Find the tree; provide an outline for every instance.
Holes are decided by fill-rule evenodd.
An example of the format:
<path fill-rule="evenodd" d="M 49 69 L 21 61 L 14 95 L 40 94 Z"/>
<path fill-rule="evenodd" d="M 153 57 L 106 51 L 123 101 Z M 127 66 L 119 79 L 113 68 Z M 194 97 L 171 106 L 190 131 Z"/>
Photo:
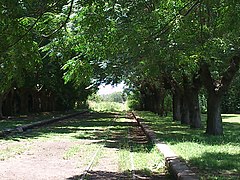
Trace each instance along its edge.
<path fill-rule="evenodd" d="M 20 94 L 21 112 L 26 113 L 28 112 L 28 102 L 27 98 L 29 91 L 33 91 L 39 88 L 39 92 L 44 100 L 40 103 L 43 111 L 49 109 L 48 100 L 53 93 L 62 99 L 57 101 L 66 104 L 63 106 L 73 107 L 75 101 L 79 96 L 79 90 L 82 92 L 86 91 L 85 87 L 89 85 L 87 83 L 79 89 L 75 88 L 72 82 L 65 85 L 62 79 L 63 73 L 60 63 L 56 63 L 50 62 L 49 54 L 39 52 L 39 48 L 54 40 L 53 36 L 56 35 L 63 30 L 67 23 L 73 8 L 73 0 L 69 3 L 65 0 L 36 1 L 28 0 L 24 0 L 22 1 L 0 1 L 0 15 L 1 33 L 0 38 L 1 42 L 0 49 L 0 69 L 1 83 L 2 85 L 0 89 L 0 116 L 2 116 L 2 103 L 12 89 L 16 89 Z M 88 93 L 82 93 L 81 96 L 85 100 Z M 66 90 L 66 88 L 71 89 L 71 98 Z M 40 62 L 48 60 L 46 62 Z M 46 75 L 50 75 L 47 78 Z"/>
<path fill-rule="evenodd" d="M 239 71 L 238 73 L 235 79 L 234 79 L 228 92 L 226 93 L 225 94 L 222 101 L 222 112 L 225 113 L 239 113 L 240 111 L 240 101 L 239 96 L 240 98 L 239 85 L 240 85 L 239 80 L 240 80 Z"/>
<path fill-rule="evenodd" d="M 74 19 L 77 23 L 78 27 L 75 32 L 81 40 L 79 42 L 81 49 L 79 52 L 84 52 L 84 54 L 90 54 L 89 59 L 91 59 L 88 64 L 93 64 L 94 69 L 97 69 L 96 77 L 101 81 L 110 82 L 118 81 L 120 79 L 134 79 L 126 75 L 132 71 L 141 72 L 141 63 L 145 64 L 141 83 L 144 83 L 144 79 L 155 79 L 153 80 L 146 82 L 142 92 L 151 96 L 148 97 L 154 102 L 152 97 L 156 88 L 161 86 L 157 79 L 165 74 L 173 74 L 173 78 L 177 82 L 171 87 L 175 90 L 173 99 L 177 97 L 183 101 L 180 103 L 183 108 L 179 111 L 177 119 L 188 122 L 189 120 L 183 120 L 190 116 L 197 119 L 191 122 L 193 127 L 200 127 L 200 121 L 198 99 L 198 95 L 201 85 L 199 78 L 199 71 L 204 72 L 208 70 L 204 68 L 211 66 L 210 72 L 214 73 L 217 80 L 223 73 L 223 79 L 227 79 L 231 81 L 238 68 L 237 61 L 234 61 L 234 68 L 231 64 L 225 74 L 221 71 L 228 66 L 225 59 L 231 59 L 237 50 L 238 38 L 239 33 L 235 24 L 232 26 L 233 19 L 228 17 L 239 17 L 236 13 L 239 5 L 235 6 L 234 1 L 223 1 L 220 3 L 216 1 L 209 1 L 203 2 L 199 1 L 186 3 L 182 0 L 165 2 L 153 1 L 130 1 L 123 2 L 111 2 L 93 1 L 81 4 L 83 10 Z M 207 90 L 208 94 L 208 122 L 207 133 L 217 135 L 222 133 L 221 128 L 216 128 L 210 125 L 222 126 L 221 121 L 219 107 L 214 108 L 211 99 L 214 95 L 208 88 L 204 80 L 204 86 Z M 184 102 L 186 98 L 189 91 L 194 98 L 188 102 Z M 127 70 L 117 69 L 112 68 L 121 66 L 125 67 L 130 66 Z M 207 80 L 206 73 L 200 73 L 202 79 Z M 232 28 L 226 29 L 225 24 L 229 24 Z M 188 108 L 194 104 L 195 109 Z M 176 97 L 176 92 L 181 95 Z M 227 91 L 228 85 L 224 85 Z M 155 67 L 159 67 L 155 72 Z M 157 73 L 152 76 L 152 72 Z M 155 107 L 151 107 L 154 111 Z"/>
<path fill-rule="evenodd" d="M 208 96 L 208 107 L 207 134 L 219 135 L 223 133 L 220 110 L 221 101 L 239 67 L 239 22 L 239 3 L 234 0 L 226 1 L 194 1 L 190 2 L 183 0 L 172 1 L 144 0 L 110 1 L 94 0 L 90 1 L 72 0 L 68 3 L 63 0 L 42 1 L 35 4 L 30 0 L 16 2 L 2 1 L 1 28 L 9 38 L 5 39 L 1 36 L 4 44 L 0 48 L 2 62 L 16 51 L 21 48 L 16 46 L 20 43 L 26 44 L 22 50 L 28 52 L 27 43 L 30 47 L 34 44 L 41 49 L 40 56 L 38 51 L 33 51 L 36 56 L 53 60 L 61 61 L 56 67 L 61 67 L 66 82 L 73 83 L 76 89 L 85 87 L 89 93 L 94 91 L 100 83 L 113 84 L 123 81 L 127 82 L 130 87 L 138 91 L 143 107 L 162 115 L 164 110 L 164 98 L 168 89 L 172 91 L 173 107 L 173 118 L 196 128 L 201 126 L 199 102 L 198 95 L 203 84 Z M 11 87 L 11 81 L 16 77 L 12 75 L 7 85 Z M 41 84 L 56 84 L 46 80 Z M 2 76 L 9 72 L 4 70 Z M 3 92 L 8 92 L 4 88 Z"/>

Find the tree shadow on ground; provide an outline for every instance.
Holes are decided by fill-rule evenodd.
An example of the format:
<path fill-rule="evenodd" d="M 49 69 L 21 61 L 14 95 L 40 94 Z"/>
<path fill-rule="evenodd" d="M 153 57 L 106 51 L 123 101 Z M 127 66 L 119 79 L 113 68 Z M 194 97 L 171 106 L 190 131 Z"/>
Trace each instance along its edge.
<path fill-rule="evenodd" d="M 37 138 L 40 136 L 42 136 L 50 134 L 62 134 L 75 133 L 78 131 L 87 131 L 90 133 L 104 128 L 109 126 L 110 125 L 110 121 L 116 117 L 116 116 L 120 116 L 120 114 L 106 113 L 92 113 L 88 116 L 84 115 L 80 115 L 76 117 L 63 120 L 56 122 L 43 126 L 27 130 L 27 131 L 20 133 L 15 133 L 2 139 L 8 140 L 12 140 L 16 139 L 16 140 L 28 138 Z M 124 126 L 124 124 L 120 124 L 118 125 Z M 97 138 L 99 137 L 94 137 Z"/>
<path fill-rule="evenodd" d="M 22 139 L 30 139 L 47 138 L 51 138 L 51 136 L 60 136 L 65 135 L 69 136 L 74 139 L 79 140 L 94 140 L 95 143 L 104 144 L 105 147 L 112 148 L 122 148 L 123 141 L 126 141 L 128 130 L 131 135 L 130 141 L 138 145 L 135 146 L 141 145 L 147 147 L 144 149 L 149 149 L 149 152 L 153 148 L 152 144 L 148 142 L 148 140 L 145 135 L 138 126 L 137 122 L 123 121 L 115 121 L 116 117 L 126 119 L 126 117 L 121 114 L 113 113 L 98 113 L 94 112 L 87 115 L 82 115 L 57 122 L 44 126 L 37 128 L 31 129 L 27 131 L 22 133 L 14 134 L 3 139 L 6 140 L 12 140 L 19 141 Z M 137 149 L 133 151 L 141 151 Z"/>
<path fill-rule="evenodd" d="M 236 154 L 232 154 L 219 152 L 207 152 L 205 153 L 199 157 L 193 158 L 189 160 L 189 163 L 195 165 L 200 169 L 202 173 L 206 173 L 204 175 L 206 178 L 208 175 L 211 180 L 215 175 L 219 178 L 226 179 L 238 179 L 240 174 L 240 168 L 239 170 L 240 164 L 240 153 Z M 213 169 L 215 170 L 210 172 L 212 173 L 209 173 L 209 169 Z"/>
<path fill-rule="evenodd" d="M 202 128 L 198 129 L 191 129 L 188 125 L 184 125 L 179 122 L 173 121 L 171 117 L 163 117 L 159 118 L 158 116 L 150 114 L 151 115 L 147 115 L 148 119 L 141 120 L 148 125 L 150 125 L 152 129 L 156 132 L 157 137 L 161 140 L 162 140 L 171 144 L 175 144 L 181 142 L 193 142 L 200 143 L 208 145 L 220 145 L 230 143 L 239 145 L 240 129 L 240 123 L 234 122 L 223 122 L 224 134 L 223 136 L 212 136 L 205 134 L 205 129 L 206 124 L 204 122 L 205 119 L 202 120 L 203 124 Z"/>
<path fill-rule="evenodd" d="M 53 118 L 59 117 L 70 114 L 75 113 L 77 112 L 72 110 L 71 111 L 61 112 L 56 111 L 50 112 L 45 112 L 29 114 L 23 115 L 9 116 L 2 119 L 0 119 L 0 130 L 8 129 L 9 128 L 13 128 L 24 125 L 33 123 L 34 122 L 40 121 Z"/>
<path fill-rule="evenodd" d="M 125 171 L 121 173 L 117 172 L 98 171 L 97 171 L 89 171 L 86 176 L 85 179 L 104 180 L 117 180 L 115 179 L 122 180 L 120 179 L 129 180 L 134 179 L 131 171 Z M 157 175 L 153 173 L 149 173 L 147 176 L 145 170 L 137 170 L 139 171 L 134 171 L 135 175 L 135 179 L 139 179 L 154 180 L 171 180 L 171 177 L 164 174 Z M 79 175 L 76 175 L 72 177 L 67 178 L 66 180 L 77 180 L 82 178 L 83 174 Z"/>
<path fill-rule="evenodd" d="M 188 126 L 184 125 L 167 125 L 169 124 L 164 125 L 156 130 L 157 137 L 162 140 L 171 144 L 176 144 L 180 142 L 194 142 L 203 144 L 208 145 L 217 145 L 230 144 L 228 143 L 239 145 L 240 129 L 240 125 L 239 123 L 235 123 L 223 122 L 224 131 L 224 135 L 222 136 L 215 136 L 207 135 L 204 130 L 198 130 L 190 129 Z M 170 128 L 173 127 L 172 129 Z"/>
<path fill-rule="evenodd" d="M 188 159 L 188 161 L 192 166 L 196 167 L 196 172 L 202 173 L 203 171 L 202 177 L 207 177 L 213 174 L 213 175 L 210 179 L 221 177 L 221 179 L 239 179 L 240 155 L 238 151 L 239 147 L 240 139 L 240 124 L 236 122 L 223 122 L 224 134 L 223 136 L 212 136 L 205 134 L 205 128 L 197 129 L 191 129 L 188 125 L 183 125 L 179 122 L 174 122 L 171 117 L 159 117 L 153 114 L 146 113 L 144 116 L 145 117 L 142 121 L 151 127 L 156 133 L 158 139 L 167 143 L 167 144 L 174 145 L 178 149 L 182 149 L 179 152 L 183 151 L 188 152 L 188 148 L 191 153 L 195 154 L 194 148 L 206 148 L 205 152 L 200 149 L 196 149 L 196 156 L 189 156 L 193 158 Z M 217 172 L 215 178 L 213 171 Z M 198 167 L 201 171 L 197 170 Z M 207 120 L 203 118 L 203 121 Z"/>

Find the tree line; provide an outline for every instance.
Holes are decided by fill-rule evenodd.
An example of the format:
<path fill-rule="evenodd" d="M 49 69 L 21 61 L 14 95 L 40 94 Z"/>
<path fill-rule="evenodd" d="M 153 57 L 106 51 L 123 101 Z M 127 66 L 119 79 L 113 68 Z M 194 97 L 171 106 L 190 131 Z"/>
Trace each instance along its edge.
<path fill-rule="evenodd" d="M 112 1 L 94 0 L 89 1 L 81 0 L 70 1 L 60 0 L 54 0 L 37 2 L 33 0 L 11 1 L 1 1 L 1 39 L 0 54 L 1 70 L 0 74 L 2 87 L 0 99 L 4 99 L 9 92 L 14 88 L 26 87 L 30 81 L 26 80 L 24 74 L 31 74 L 30 78 L 37 77 L 31 88 L 38 86 L 48 89 L 61 93 L 58 82 L 48 84 L 56 74 L 54 73 L 42 81 L 37 72 L 42 68 L 44 76 L 53 67 L 49 64 L 59 64 L 57 72 L 61 72 L 64 80 L 64 86 L 70 84 L 68 95 L 73 90 L 81 93 L 77 95 L 72 99 L 77 100 L 83 91 L 85 95 L 95 91 L 100 83 L 113 84 L 124 81 L 132 92 L 135 92 L 140 100 L 142 109 L 149 110 L 164 115 L 164 101 L 166 96 L 172 96 L 172 105 L 173 119 L 189 125 L 193 128 L 201 128 L 201 115 L 199 103 L 199 94 L 203 92 L 207 98 L 207 122 L 206 133 L 213 135 L 223 134 L 223 130 L 221 114 L 221 104 L 224 97 L 225 101 L 223 108 L 227 111 L 231 111 L 235 106 L 239 106 L 238 98 L 234 97 L 237 87 L 238 78 L 234 79 L 238 73 L 240 60 L 239 42 L 240 2 L 233 0 L 224 0 L 220 2 L 216 0 L 179 0 L 175 1 L 143 0 L 136 1 L 130 0 L 123 1 L 119 0 Z M 235 81 L 233 87 L 229 92 L 230 84 Z M 44 62 L 50 65 L 44 70 Z M 63 81 L 60 77 L 58 81 Z"/>

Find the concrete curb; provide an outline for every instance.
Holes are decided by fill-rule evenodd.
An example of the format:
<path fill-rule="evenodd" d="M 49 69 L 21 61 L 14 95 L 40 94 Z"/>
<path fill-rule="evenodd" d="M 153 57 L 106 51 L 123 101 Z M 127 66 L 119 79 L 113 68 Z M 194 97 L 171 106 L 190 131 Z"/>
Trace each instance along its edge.
<path fill-rule="evenodd" d="M 158 140 L 154 131 L 149 128 L 141 119 L 136 117 L 134 113 L 132 113 L 132 114 L 134 118 L 138 123 L 144 132 L 148 137 L 157 147 L 159 151 L 163 154 L 165 159 L 165 163 L 170 172 L 176 179 L 181 180 L 199 180 L 199 177 L 192 171 L 190 169 L 187 165 L 185 161 L 183 160 L 171 150 L 169 146 L 165 143 Z"/>
<path fill-rule="evenodd" d="M 83 110 L 85 111 L 78 112 L 71 114 L 60 117 L 48 119 L 40 121 L 35 122 L 33 123 L 20 126 L 14 127 L 16 128 L 11 128 L 5 129 L 1 131 L 0 132 L 0 137 L 5 137 L 11 134 L 18 133 L 20 133 L 36 127 L 39 127 L 56 122 L 61 120 L 66 119 L 80 115 L 85 113 L 89 111 L 87 110 Z"/>

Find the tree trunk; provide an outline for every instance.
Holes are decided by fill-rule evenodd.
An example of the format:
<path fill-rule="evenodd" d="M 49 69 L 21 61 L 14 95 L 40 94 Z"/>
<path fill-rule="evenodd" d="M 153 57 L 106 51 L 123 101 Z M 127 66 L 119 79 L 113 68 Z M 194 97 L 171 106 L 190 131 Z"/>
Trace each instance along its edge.
<path fill-rule="evenodd" d="M 152 93 L 148 95 L 148 106 L 150 111 L 156 113 L 155 109 L 156 107 L 156 102 L 154 101 L 156 101 L 153 94 Z"/>
<path fill-rule="evenodd" d="M 180 121 L 181 119 L 181 97 L 180 92 L 175 91 L 175 93 L 173 95 L 173 120 L 176 121 Z"/>
<path fill-rule="evenodd" d="M 164 109 L 164 93 L 162 89 L 160 88 L 161 89 L 156 89 L 154 92 L 154 97 L 155 111 L 158 115 L 163 116 L 164 112 L 163 113 Z"/>
<path fill-rule="evenodd" d="M 164 100 L 165 102 L 165 95 L 162 94 L 162 96 L 160 100 L 160 113 L 159 111 L 160 115 L 161 116 L 163 116 L 168 113 L 165 113 Z"/>
<path fill-rule="evenodd" d="M 189 97 L 189 110 L 190 116 L 189 114 L 190 120 L 190 127 L 193 128 L 200 128 L 201 126 L 201 115 L 199 103 L 198 91 L 192 91 L 192 92 Z"/>
<path fill-rule="evenodd" d="M 21 89 L 20 92 L 20 113 L 25 114 L 27 114 L 29 109 L 28 104 L 29 103 L 28 98 L 28 91 L 25 89 Z"/>
<path fill-rule="evenodd" d="M 189 111 L 189 98 L 188 98 L 190 91 L 190 87 L 189 83 L 188 78 L 186 75 L 183 75 L 183 88 L 181 92 L 182 93 L 181 104 L 181 124 L 185 124 L 189 125 L 190 124 Z"/>
<path fill-rule="evenodd" d="M 3 117 L 3 113 L 2 111 L 3 105 L 3 98 L 4 100 L 3 95 L 0 95 L 0 119 L 4 118 Z"/>
<path fill-rule="evenodd" d="M 218 95 L 215 93 L 210 93 L 207 100 L 207 126 L 206 133 L 210 135 L 222 135 L 223 133 L 222 119 L 221 114 L 221 103 L 222 95 Z"/>
<path fill-rule="evenodd" d="M 185 94 L 186 98 L 188 101 L 189 112 L 190 126 L 192 128 L 200 128 L 201 126 L 201 115 L 199 101 L 199 97 L 198 97 L 200 89 L 202 85 L 200 75 L 201 74 L 198 73 L 194 74 L 190 82 L 189 78 L 185 75 L 183 78 Z"/>
<path fill-rule="evenodd" d="M 13 96 L 14 90 L 11 90 L 4 99 L 2 107 L 2 113 L 6 115 L 12 115 L 13 113 Z"/>
<path fill-rule="evenodd" d="M 183 97 L 182 95 L 181 112 L 181 124 L 190 124 L 189 113 L 189 107 L 187 99 L 188 98 L 184 95 Z"/>
<path fill-rule="evenodd" d="M 144 92 L 140 91 L 141 102 L 140 103 L 140 110 L 146 110 L 146 96 Z"/>
<path fill-rule="evenodd" d="M 203 80 L 205 88 L 206 88 L 208 93 L 207 106 L 207 126 L 206 133 L 210 135 L 222 135 L 223 133 L 223 128 L 221 114 L 221 100 L 224 94 L 228 89 L 235 75 L 239 69 L 240 59 L 240 54 L 239 54 L 231 58 L 229 67 L 228 67 L 222 75 L 220 80 L 214 80 L 211 75 L 209 68 L 209 64 L 205 63 L 201 65 L 201 76 Z"/>

